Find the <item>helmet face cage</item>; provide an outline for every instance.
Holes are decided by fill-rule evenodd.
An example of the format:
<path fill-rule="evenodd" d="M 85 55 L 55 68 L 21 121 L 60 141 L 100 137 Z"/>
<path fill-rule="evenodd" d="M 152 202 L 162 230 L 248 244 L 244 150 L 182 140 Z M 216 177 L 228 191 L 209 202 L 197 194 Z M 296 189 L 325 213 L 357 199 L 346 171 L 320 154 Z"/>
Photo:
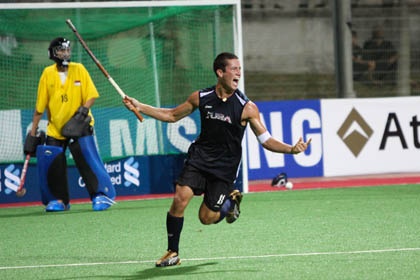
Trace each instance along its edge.
<path fill-rule="evenodd" d="M 59 37 L 53 40 L 50 44 L 50 46 L 48 50 L 49 52 L 49 58 L 55 61 L 58 65 L 63 66 L 67 66 L 70 61 L 71 51 L 70 41 L 64 38 Z"/>

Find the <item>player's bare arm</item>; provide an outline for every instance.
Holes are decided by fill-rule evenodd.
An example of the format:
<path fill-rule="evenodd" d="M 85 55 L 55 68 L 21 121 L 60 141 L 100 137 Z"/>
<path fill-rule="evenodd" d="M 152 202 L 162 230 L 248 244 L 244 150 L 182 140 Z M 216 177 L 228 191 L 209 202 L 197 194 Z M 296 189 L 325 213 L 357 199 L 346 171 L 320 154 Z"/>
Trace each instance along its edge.
<path fill-rule="evenodd" d="M 297 154 L 306 150 L 311 141 L 309 138 L 307 142 L 303 141 L 302 137 L 300 137 L 295 145 L 291 145 L 278 140 L 271 136 L 267 129 L 261 121 L 258 107 L 250 100 L 244 108 L 243 117 L 243 121 L 249 123 L 252 130 L 264 148 L 273 152 L 284 153 Z"/>
<path fill-rule="evenodd" d="M 43 115 L 43 113 L 38 112 L 35 110 L 33 117 L 33 121 L 30 134 L 32 136 L 36 136 L 39 123 Z"/>
<path fill-rule="evenodd" d="M 86 101 L 86 102 L 83 106 L 87 108 L 91 108 L 93 105 L 96 99 L 97 98 L 92 98 Z"/>
<path fill-rule="evenodd" d="M 130 110 L 134 109 L 139 111 L 139 112 L 156 119 L 165 122 L 175 122 L 179 120 L 192 113 L 198 106 L 199 101 L 198 94 L 199 94 L 197 90 L 190 95 L 186 101 L 177 106 L 173 108 L 160 108 L 139 102 L 137 99 L 127 96 L 127 100 L 124 101 L 125 106 Z"/>

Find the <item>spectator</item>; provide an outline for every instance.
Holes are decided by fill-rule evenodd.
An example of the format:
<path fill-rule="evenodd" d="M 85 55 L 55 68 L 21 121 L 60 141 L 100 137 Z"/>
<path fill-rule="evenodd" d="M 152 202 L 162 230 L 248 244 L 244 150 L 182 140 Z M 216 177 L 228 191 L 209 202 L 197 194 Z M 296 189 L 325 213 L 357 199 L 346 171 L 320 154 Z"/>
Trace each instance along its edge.
<path fill-rule="evenodd" d="M 365 42 L 363 47 L 364 51 L 363 59 L 370 61 L 375 61 L 376 66 L 375 71 L 373 75 L 373 79 L 377 80 L 383 83 L 395 85 L 396 81 L 397 74 L 398 60 L 398 54 L 396 50 L 391 41 L 384 39 L 384 31 L 382 26 L 377 26 L 373 28 L 371 39 L 370 39 Z"/>
<path fill-rule="evenodd" d="M 357 32 L 352 29 L 352 52 L 353 72 L 353 79 L 356 81 L 362 81 L 362 82 L 366 81 L 375 84 L 378 82 L 373 79 L 373 74 L 376 66 L 375 61 L 371 60 L 363 60 L 363 48 L 359 45 L 358 41 Z"/>

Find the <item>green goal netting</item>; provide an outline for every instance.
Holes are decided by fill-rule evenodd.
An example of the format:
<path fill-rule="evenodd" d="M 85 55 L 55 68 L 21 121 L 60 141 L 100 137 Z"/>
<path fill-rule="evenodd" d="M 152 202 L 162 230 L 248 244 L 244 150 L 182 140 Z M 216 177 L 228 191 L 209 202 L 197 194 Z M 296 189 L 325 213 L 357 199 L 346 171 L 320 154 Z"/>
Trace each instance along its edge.
<path fill-rule="evenodd" d="M 154 122 L 148 118 L 144 123 L 132 124 L 138 122 L 135 116 L 124 107 L 120 96 L 89 56 L 65 21 L 70 18 L 88 46 L 123 91 L 128 95 L 155 106 L 169 107 L 183 102 L 192 91 L 213 85 L 216 80 L 212 68 L 213 60 L 218 53 L 224 51 L 235 52 L 241 57 L 238 36 L 238 9 L 240 1 L 140 1 L 136 2 L 92 2 L 20 4 L 0 4 L 0 126 L 1 140 L 0 163 L 11 162 L 19 162 L 23 160 L 22 148 L 26 132 L 30 126 L 36 99 L 38 81 L 44 67 L 53 63 L 48 57 L 47 50 L 50 41 L 56 37 L 65 37 L 72 42 L 72 61 L 83 63 L 90 73 L 101 96 L 92 107 L 96 122 L 95 131 L 101 157 L 105 160 L 110 160 L 128 155 L 168 154 L 185 152 L 187 137 L 173 137 L 174 129 L 178 129 L 178 134 L 186 136 L 188 129 L 188 121 L 174 128 Z M 123 133 L 127 120 L 130 124 L 129 132 Z"/>

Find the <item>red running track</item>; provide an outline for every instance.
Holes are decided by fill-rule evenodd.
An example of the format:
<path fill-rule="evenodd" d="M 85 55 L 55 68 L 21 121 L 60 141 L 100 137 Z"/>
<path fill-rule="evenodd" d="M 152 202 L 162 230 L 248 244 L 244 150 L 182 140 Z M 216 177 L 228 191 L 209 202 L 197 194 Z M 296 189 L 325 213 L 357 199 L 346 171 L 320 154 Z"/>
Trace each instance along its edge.
<path fill-rule="evenodd" d="M 292 178 L 288 179 L 293 183 L 293 190 L 298 189 L 330 188 L 356 187 L 373 186 L 395 185 L 412 184 L 420 184 L 420 174 L 416 173 L 408 173 L 406 174 L 384 174 L 374 175 L 358 176 L 336 177 L 301 178 Z M 272 187 L 271 184 L 271 180 L 263 180 L 261 181 L 254 181 L 249 183 L 249 192 L 271 191 L 282 190 L 288 190 L 284 188 Z"/>

